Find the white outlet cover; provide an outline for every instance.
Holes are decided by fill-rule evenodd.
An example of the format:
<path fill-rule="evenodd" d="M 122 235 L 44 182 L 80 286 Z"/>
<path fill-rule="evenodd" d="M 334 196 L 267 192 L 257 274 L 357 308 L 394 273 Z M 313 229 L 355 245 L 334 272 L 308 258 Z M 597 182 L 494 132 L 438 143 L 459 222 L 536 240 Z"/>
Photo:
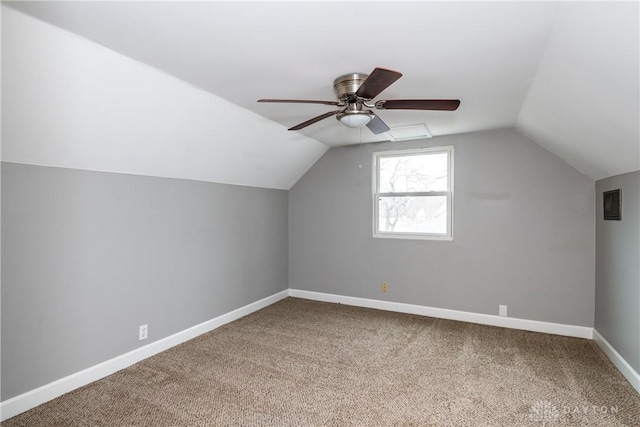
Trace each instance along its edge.
<path fill-rule="evenodd" d="M 503 317 L 507 317 L 507 305 L 499 305 L 499 316 Z"/>
<path fill-rule="evenodd" d="M 139 340 L 143 340 L 147 338 L 148 334 L 148 325 L 144 324 L 146 325 L 141 325 L 139 328 Z"/>

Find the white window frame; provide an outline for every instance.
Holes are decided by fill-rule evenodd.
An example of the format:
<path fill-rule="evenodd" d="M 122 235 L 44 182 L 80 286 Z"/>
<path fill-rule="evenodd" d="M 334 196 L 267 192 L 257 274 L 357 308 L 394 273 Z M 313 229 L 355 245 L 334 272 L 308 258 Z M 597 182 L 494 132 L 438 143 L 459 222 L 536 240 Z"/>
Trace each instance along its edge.
<path fill-rule="evenodd" d="M 426 240 L 453 241 L 454 177 L 454 146 L 443 146 L 441 147 L 433 147 L 413 149 L 395 150 L 376 152 L 373 153 L 373 234 L 373 238 L 413 239 Z M 448 160 L 448 183 L 449 187 L 448 191 L 406 192 L 380 193 L 379 188 L 379 159 L 383 157 L 404 156 L 426 154 L 436 154 L 438 153 L 446 153 Z M 379 228 L 379 205 L 378 201 L 379 197 L 390 197 L 393 196 L 399 197 L 408 196 L 447 196 L 447 233 L 443 234 L 410 232 L 395 232 L 381 231 Z"/>

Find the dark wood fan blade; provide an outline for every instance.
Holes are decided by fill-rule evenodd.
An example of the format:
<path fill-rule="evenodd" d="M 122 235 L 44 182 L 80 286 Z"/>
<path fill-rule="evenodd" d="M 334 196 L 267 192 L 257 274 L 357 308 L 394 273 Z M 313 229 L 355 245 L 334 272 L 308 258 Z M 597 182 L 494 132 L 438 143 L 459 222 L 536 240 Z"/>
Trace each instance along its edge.
<path fill-rule="evenodd" d="M 402 76 L 401 72 L 382 68 L 375 68 L 358 89 L 356 93 L 357 96 L 366 99 L 373 99 L 379 94 Z"/>
<path fill-rule="evenodd" d="M 338 110 L 334 111 L 328 112 L 299 124 L 293 127 L 288 129 L 289 130 L 299 130 L 317 122 L 324 119 L 335 115 L 341 112 L 343 110 Z"/>
<path fill-rule="evenodd" d="M 340 105 L 338 101 L 311 100 L 284 99 L 260 99 L 256 102 L 280 103 L 303 103 L 316 104 L 331 105 L 336 106 Z"/>
<path fill-rule="evenodd" d="M 374 116 L 372 120 L 366 125 L 370 130 L 373 134 L 380 134 L 389 131 L 390 129 L 386 123 L 378 116 L 374 114 Z"/>
<path fill-rule="evenodd" d="M 407 100 L 383 100 L 376 102 L 375 107 L 378 109 L 396 109 L 419 110 L 431 110 L 454 111 L 460 106 L 460 100 L 439 100 L 409 99 Z"/>

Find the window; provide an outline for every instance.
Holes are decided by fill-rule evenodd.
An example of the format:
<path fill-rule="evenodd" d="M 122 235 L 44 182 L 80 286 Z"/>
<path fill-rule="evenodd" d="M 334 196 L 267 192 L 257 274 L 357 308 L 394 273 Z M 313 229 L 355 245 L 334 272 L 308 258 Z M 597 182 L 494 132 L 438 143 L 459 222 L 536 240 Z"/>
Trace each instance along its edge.
<path fill-rule="evenodd" d="M 453 147 L 438 147 L 432 148 L 380 152 L 374 153 L 374 237 L 444 240 L 452 240 L 453 176 Z"/>

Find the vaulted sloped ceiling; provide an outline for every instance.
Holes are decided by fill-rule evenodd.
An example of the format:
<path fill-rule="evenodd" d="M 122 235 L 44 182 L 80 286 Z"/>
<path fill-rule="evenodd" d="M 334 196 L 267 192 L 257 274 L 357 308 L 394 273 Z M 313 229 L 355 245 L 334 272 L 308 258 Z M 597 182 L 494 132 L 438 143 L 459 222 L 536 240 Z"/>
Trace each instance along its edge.
<path fill-rule="evenodd" d="M 603 178 L 640 169 L 640 111 L 639 30 L 640 16 L 638 2 L 617 3 L 573 2 L 559 8 L 536 72 L 520 111 L 517 126 L 521 131 L 593 179 Z"/>
<path fill-rule="evenodd" d="M 3 7 L 2 36 L 3 160 L 29 163 L 205 180 L 288 189 L 329 146 L 384 141 L 385 135 L 374 136 L 366 129 L 349 129 L 330 118 L 295 133 L 285 129 L 333 108 L 319 105 L 257 104 L 257 98 L 301 98 L 333 100 L 332 79 L 349 72 L 368 72 L 377 66 L 397 69 L 405 75 L 378 98 L 458 98 L 463 101 L 457 112 L 379 111 L 379 115 L 392 127 L 424 123 L 434 136 L 514 126 L 594 180 L 640 169 L 639 128 L 639 10 L 637 2 L 112 2 L 21 2 Z"/>
<path fill-rule="evenodd" d="M 3 9 L 2 90 L 2 160 L 30 164 L 206 181 L 268 188 L 289 189 L 328 148 L 319 142 L 300 134 L 287 132 L 283 126 L 174 77 L 76 36 L 8 9 Z"/>

